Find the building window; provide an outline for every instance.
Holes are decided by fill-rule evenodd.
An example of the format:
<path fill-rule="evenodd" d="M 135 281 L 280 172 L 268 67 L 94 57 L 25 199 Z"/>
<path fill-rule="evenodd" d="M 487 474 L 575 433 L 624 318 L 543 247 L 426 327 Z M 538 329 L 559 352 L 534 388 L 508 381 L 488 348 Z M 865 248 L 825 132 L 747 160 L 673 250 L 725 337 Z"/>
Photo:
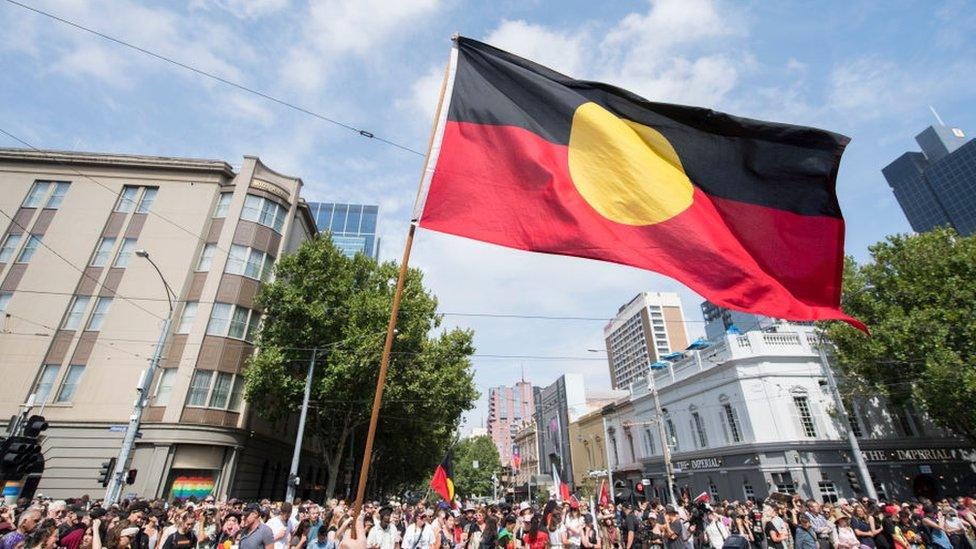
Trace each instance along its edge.
<path fill-rule="evenodd" d="M 62 328 L 66 330 L 77 330 L 81 325 L 81 321 L 91 299 L 89 296 L 75 296 L 72 302 L 64 322 Z"/>
<path fill-rule="evenodd" d="M 110 297 L 99 297 L 96 303 L 86 329 L 90 331 L 96 331 L 100 330 L 104 322 L 104 319 L 114 299 Z"/>
<path fill-rule="evenodd" d="M 37 235 L 31 234 L 26 243 L 22 249 L 16 261 L 16 263 L 24 264 L 29 263 L 37 249 L 40 246 L 43 235 Z"/>
<path fill-rule="evenodd" d="M 755 494 L 753 486 L 749 483 L 745 482 L 747 483 L 743 483 L 743 487 L 744 495 L 746 500 L 755 501 Z"/>
<path fill-rule="evenodd" d="M 233 374 L 222 372 L 218 372 L 211 392 L 208 406 L 212 408 L 226 408 L 233 381 Z"/>
<path fill-rule="evenodd" d="M 284 220 L 287 210 L 272 200 L 252 195 L 247 195 L 241 217 L 242 219 L 259 223 L 280 233 L 283 225 Z"/>
<path fill-rule="evenodd" d="M 815 425 L 807 396 L 798 395 L 794 395 L 793 400 L 800 422 L 802 429 L 803 436 L 807 438 L 815 438 L 817 435 Z"/>
<path fill-rule="evenodd" d="M 188 393 L 187 405 L 201 407 L 205 405 L 207 401 L 207 397 L 214 371 L 205 370 L 195 370 Z"/>
<path fill-rule="evenodd" d="M 679 441 L 676 432 L 675 426 L 670 415 L 665 415 L 665 424 L 667 432 L 669 439 L 668 443 L 672 449 L 676 450 L 679 449 Z"/>
<path fill-rule="evenodd" d="M 239 411 L 242 402 L 243 380 L 241 376 L 228 373 L 203 370 L 198 370 L 194 372 L 188 396 L 187 406 L 203 407 Z"/>
<path fill-rule="evenodd" d="M 21 207 L 30 208 L 35 208 L 40 206 L 43 199 L 46 195 L 50 185 L 50 182 L 46 181 L 35 181 L 30 190 Z"/>
<path fill-rule="evenodd" d="M 839 495 L 833 482 L 829 481 L 819 481 L 818 487 L 822 503 L 829 503 L 833 504 L 837 502 L 839 498 Z"/>
<path fill-rule="evenodd" d="M 128 213 L 134 209 L 136 197 L 138 193 L 139 187 L 135 186 L 124 186 L 116 205 L 114 211 L 124 213 Z"/>
<path fill-rule="evenodd" d="M 11 260 L 21 240 L 22 236 L 21 234 L 8 234 L 0 248 L 0 263 L 5 263 Z"/>
<path fill-rule="evenodd" d="M 124 238 L 112 266 L 118 268 L 123 268 L 127 267 L 135 250 L 136 242 L 136 238 Z"/>
<path fill-rule="evenodd" d="M 863 433 L 852 401 L 844 401 L 844 405 L 846 409 L 849 429 L 854 436 L 858 438 L 863 437 Z"/>
<path fill-rule="evenodd" d="M 702 449 L 708 446 L 707 436 L 703 422 L 699 413 L 696 411 L 692 413 L 693 424 L 697 437 L 697 441 Z"/>
<path fill-rule="evenodd" d="M 8 292 L 0 292 L 0 315 L 4 314 L 9 303 L 12 297 L 12 293 Z"/>
<path fill-rule="evenodd" d="M 212 243 L 209 243 L 204 246 L 195 271 L 202 272 L 206 272 L 210 270 L 216 249 L 216 244 Z"/>
<path fill-rule="evenodd" d="M 796 487 L 790 472 L 785 472 L 781 473 L 772 473 L 773 483 L 775 485 L 778 492 L 786 494 L 795 495 L 796 493 Z"/>
<path fill-rule="evenodd" d="M 190 332 L 198 307 L 198 301 L 190 301 L 185 303 L 179 322 L 175 331 L 176 334 L 186 334 Z"/>
<path fill-rule="evenodd" d="M 36 402 L 46 402 L 52 390 L 59 368 L 59 364 L 45 364 L 42 368 L 37 380 L 33 391 Z"/>
<path fill-rule="evenodd" d="M 207 334 L 212 335 L 253 341 L 260 321 L 260 313 L 241 306 L 215 302 L 208 325 Z"/>
<path fill-rule="evenodd" d="M 220 193 L 213 215 L 214 218 L 226 218 L 233 195 L 231 192 Z"/>
<path fill-rule="evenodd" d="M 62 403 L 67 403 L 71 401 L 81 377 L 85 369 L 85 365 L 70 365 L 64 377 L 55 402 Z"/>
<path fill-rule="evenodd" d="M 158 191 L 158 187 L 146 187 L 140 200 L 136 213 L 144 214 L 149 212 L 151 207 L 155 200 Z"/>
<path fill-rule="evenodd" d="M 95 252 L 90 263 L 91 266 L 100 267 L 106 265 L 110 256 L 111 251 L 114 247 L 116 240 L 117 239 L 113 237 L 100 238 Z"/>
<path fill-rule="evenodd" d="M 737 443 L 742 441 L 741 430 L 736 413 L 731 404 L 726 402 L 723 406 L 725 417 L 730 430 L 732 441 Z"/>
<path fill-rule="evenodd" d="M 878 480 L 873 473 L 869 473 L 870 477 L 879 501 L 884 501 L 888 499 L 887 497 L 885 488 L 882 482 Z"/>
<path fill-rule="evenodd" d="M 612 450 L 613 460 L 613 467 L 618 466 L 620 462 L 619 459 L 617 444 L 615 436 L 611 436 L 610 441 Z"/>
<path fill-rule="evenodd" d="M 228 405 L 228 411 L 236 411 L 240 410 L 241 405 L 243 398 L 244 380 L 242 376 L 238 375 L 235 378 L 230 395 Z"/>
<path fill-rule="evenodd" d="M 160 375 L 155 392 L 154 405 L 160 406 L 164 406 L 168 404 L 169 399 L 175 379 L 177 371 L 176 367 L 175 368 L 162 369 Z"/>
<path fill-rule="evenodd" d="M 654 455 L 655 451 L 654 441 L 652 433 L 650 429 L 645 429 L 645 435 L 647 443 L 647 455 L 649 456 Z"/>
<path fill-rule="evenodd" d="M 632 434 L 628 431 L 626 434 L 630 450 L 631 463 L 637 462 L 635 447 Z"/>
<path fill-rule="evenodd" d="M 54 190 L 46 202 L 44 207 L 48 209 L 55 209 L 59 208 L 71 184 L 67 182 L 56 182 L 54 185 Z"/>
<path fill-rule="evenodd" d="M 721 501 L 719 491 L 716 484 L 709 478 L 709 493 L 712 501 L 717 502 Z"/>

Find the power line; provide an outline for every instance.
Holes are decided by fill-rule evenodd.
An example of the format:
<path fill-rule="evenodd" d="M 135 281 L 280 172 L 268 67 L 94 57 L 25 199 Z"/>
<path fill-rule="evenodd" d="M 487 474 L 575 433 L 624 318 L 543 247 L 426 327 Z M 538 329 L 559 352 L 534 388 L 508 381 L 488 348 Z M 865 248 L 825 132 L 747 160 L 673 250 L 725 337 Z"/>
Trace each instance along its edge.
<path fill-rule="evenodd" d="M 424 153 L 385 138 L 377 136 L 372 132 L 332 118 L 250 87 L 153 51 L 88 27 L 46 11 L 24 4 L 15 0 L 7 0 L 7 2 L 77 29 L 83 31 L 157 59 L 237 89 L 254 95 L 304 114 L 346 129 L 368 139 L 375 140 L 399 149 L 423 157 Z"/>

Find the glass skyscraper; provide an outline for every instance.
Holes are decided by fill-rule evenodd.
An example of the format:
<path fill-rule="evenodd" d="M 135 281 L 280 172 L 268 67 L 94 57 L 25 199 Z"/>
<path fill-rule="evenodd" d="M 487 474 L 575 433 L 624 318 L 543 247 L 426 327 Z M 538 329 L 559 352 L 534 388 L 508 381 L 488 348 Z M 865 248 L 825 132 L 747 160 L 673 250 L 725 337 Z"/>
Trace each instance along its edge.
<path fill-rule="evenodd" d="M 370 205 L 316 202 L 308 202 L 319 232 L 331 231 L 333 241 L 347 256 L 352 257 L 358 252 L 362 252 L 371 257 L 378 258 L 379 242 L 376 233 L 378 206 Z"/>
<path fill-rule="evenodd" d="M 907 152 L 885 167 L 882 171 L 912 227 L 917 233 L 927 231 L 939 226 L 951 226 L 964 236 L 976 233 L 976 141 L 968 140 L 960 129 L 941 125 L 928 127 L 915 138 L 923 152 Z"/>

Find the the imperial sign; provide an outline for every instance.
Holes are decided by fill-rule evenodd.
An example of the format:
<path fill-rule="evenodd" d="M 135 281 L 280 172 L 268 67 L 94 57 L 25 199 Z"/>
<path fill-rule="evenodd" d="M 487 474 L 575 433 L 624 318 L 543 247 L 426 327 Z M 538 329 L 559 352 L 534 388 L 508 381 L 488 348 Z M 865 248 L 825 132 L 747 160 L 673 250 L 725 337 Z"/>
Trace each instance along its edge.
<path fill-rule="evenodd" d="M 886 449 L 884 450 L 873 450 L 861 451 L 864 459 L 869 462 L 883 462 L 890 461 L 905 462 L 928 461 L 954 461 L 967 459 L 968 453 L 961 449 L 898 449 L 892 450 Z"/>

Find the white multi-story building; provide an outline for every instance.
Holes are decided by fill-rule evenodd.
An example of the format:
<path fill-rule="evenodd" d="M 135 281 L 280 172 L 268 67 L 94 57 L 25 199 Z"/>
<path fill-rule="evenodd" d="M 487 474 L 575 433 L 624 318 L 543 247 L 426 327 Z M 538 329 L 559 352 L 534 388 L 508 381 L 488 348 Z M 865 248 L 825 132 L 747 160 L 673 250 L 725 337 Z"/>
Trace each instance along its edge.
<path fill-rule="evenodd" d="M 775 490 L 829 501 L 864 493 L 846 438 L 846 429 L 851 427 L 858 438 L 879 495 L 900 498 L 970 493 L 976 483 L 976 454 L 965 442 L 936 426 L 912 406 L 895 408 L 878 397 L 857 399 L 846 405 L 853 414 L 849 425 L 842 424 L 835 411 L 816 346 L 818 337 L 812 332 L 756 332 L 726 336 L 706 350 L 691 353 L 654 374 L 664 414 L 663 421 L 672 451 L 677 487 L 693 496 L 704 491 L 723 499 L 762 498 Z M 629 402 L 619 403 L 607 414 L 608 432 L 618 496 L 628 496 L 628 490 L 643 479 L 651 480 L 651 493 L 663 498 L 666 493 L 661 441 L 654 404 L 646 384 L 634 385 Z"/>
<path fill-rule="evenodd" d="M 664 355 L 685 349 L 689 343 L 680 299 L 676 293 L 664 292 L 642 292 L 620 308 L 615 318 L 603 328 L 612 387 L 626 389 L 630 384 L 646 378 L 649 364 L 656 362 Z"/>

